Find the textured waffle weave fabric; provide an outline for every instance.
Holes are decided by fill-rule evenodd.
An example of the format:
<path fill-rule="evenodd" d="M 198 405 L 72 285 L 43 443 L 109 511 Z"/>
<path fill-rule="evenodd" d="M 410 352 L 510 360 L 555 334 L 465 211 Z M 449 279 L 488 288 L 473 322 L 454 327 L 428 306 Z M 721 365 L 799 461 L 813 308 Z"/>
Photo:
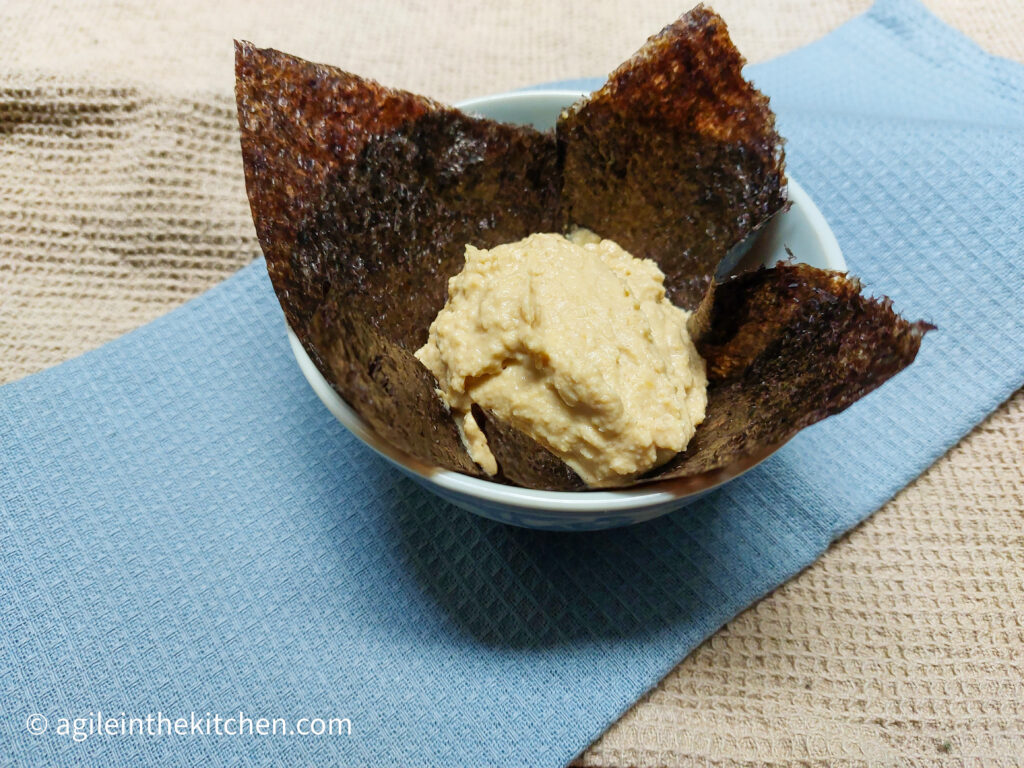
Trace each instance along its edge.
<path fill-rule="evenodd" d="M 91 708 L 206 709 L 246 685 L 265 689 L 239 703 L 288 708 L 287 684 L 338 702 L 331 672 L 287 665 L 329 647 L 290 626 L 260 647 L 268 605 L 306 627 L 326 610 L 372 623 L 361 601 L 304 592 L 286 577 L 291 557 L 306 563 L 312 578 L 336 573 L 346 531 L 338 519 L 289 521 L 232 506 L 249 492 L 227 477 L 232 466 L 186 459 L 191 442 L 172 430 L 165 441 L 173 472 L 125 497 L 75 479 L 73 459 L 89 456 L 91 471 L 105 479 L 148 463 L 104 446 L 153 445 L 147 426 L 168 425 L 166 411 L 214 426 L 220 413 L 199 401 L 179 402 L 183 391 L 154 360 L 175 358 L 181 343 L 236 345 L 232 316 L 195 327 L 171 345 L 158 334 L 182 320 L 177 314 L 103 358 L 106 367 L 89 368 L 91 357 L 7 396 L 41 397 L 32 412 L 11 410 L 0 431 L 0 474 L 4 471 L 0 656 L 6 716 L 0 756 L 24 763 L 213 761 L 321 758 L 334 752 L 316 741 L 281 744 L 186 742 L 174 745 L 105 739 L 84 745 L 26 736 L 19 718 L 33 704 L 44 713 L 85 713 Z M 809 570 L 742 615 L 697 651 L 580 759 L 590 765 L 795 762 L 1019 764 L 1022 738 L 1021 472 L 1022 412 L 1020 396 Z M 168 68 L 169 38 L 182 42 L 230 27 L 225 6 L 215 19 L 85 4 L 55 15 L 4 9 L 5 62 L 0 106 L 0 270 L 0 345 L 5 379 L 20 377 L 143 322 L 255 257 L 236 148 L 229 76 L 203 60 Z M 885 188 L 900 165 L 837 175 L 842 153 L 826 135 L 855 119 L 891 138 L 915 103 L 880 113 L 855 110 L 857 89 L 803 103 L 791 82 L 816 75 L 781 63 L 755 72 L 777 100 L 797 174 L 835 221 L 857 219 L 854 191 L 829 187 L 840 176 Z M 939 237 L 933 251 L 948 258 L 985 234 L 993 251 L 1020 267 L 1020 174 L 1010 162 L 991 171 L 1008 192 L 994 209 L 967 193 L 938 226 L 903 244 L 895 230 L 876 231 L 877 244 L 911 249 L 921 236 Z M 927 140 L 936 173 L 913 166 L 919 182 L 934 183 L 957 157 L 948 147 L 971 141 L 1020 155 L 1012 86 L 1005 83 L 1006 109 L 962 110 L 973 94 L 953 92 L 947 110 L 922 116 L 937 126 L 889 149 L 899 161 Z M 592 680 L 561 692 L 561 707 L 533 711 L 553 759 L 570 748 L 571 723 L 590 720 L 612 692 L 637 670 L 602 668 L 611 683 Z M 542 46 L 519 54 L 538 68 L 485 68 L 486 91 L 613 66 L 636 42 L 626 39 L 624 48 L 585 65 Z M 422 569 L 452 552 L 428 537 L 432 512 L 397 489 L 408 511 L 398 521 L 404 561 Z M 428 83 L 426 71 L 384 58 L 376 62 L 381 79 L 456 99 L 462 74 L 447 69 Z M 281 363 L 274 317 L 259 315 L 270 351 L 216 360 L 214 382 Z M 284 25 L 234 33 L 314 57 L 326 34 Z M 440 761 L 437 739 L 466 747 L 482 736 L 456 728 L 408 740 L 397 756 L 411 763 Z M 520 575 L 531 557 L 556 557 L 561 545 L 511 535 L 497 560 Z M 779 48 L 808 39 L 831 17 L 814 8 L 796 25 L 767 26 Z M 1020 36 L 1019 9 L 1010 5 L 985 32 L 1008 54 Z M 317 478 L 271 478 L 276 512 L 310 503 L 293 495 Z M 287 399 L 298 386 L 293 371 L 283 382 L 246 384 L 253 404 Z M 303 402 L 301 424 L 345 458 L 314 403 Z M 423 691 L 430 668 L 412 659 L 389 690 Z M 909 192 L 890 201 L 905 223 L 930 221 Z M 11 448 L 49 419 L 56 425 L 36 447 L 35 460 Z M 589 632 L 613 645 L 629 634 L 598 615 Z M 233 519 L 199 514 L 195 495 L 180 503 L 182 492 L 215 494 L 206 511 L 232 509 Z M 449 568 L 431 588 L 458 595 L 459 568 Z M 745 51 L 752 48 L 742 40 L 744 10 L 721 7 Z M 72 423 L 60 410 L 83 399 L 96 407 Z M 1019 320 L 1020 294 L 1012 269 L 1001 273 Z M 867 243 L 857 238 L 843 243 L 855 272 Z M 460 519 L 458 529 L 492 544 L 497 534 Z M 130 34 L 119 49 L 95 44 L 112 30 Z M 894 37 L 912 37 L 919 19 L 890 24 Z M 246 541 L 256 530 L 281 540 L 264 549 Z M 368 745 L 354 737 L 339 756 L 359 757 Z M 645 22 L 641 36 L 677 13 L 674 7 Z M 900 276 L 874 272 L 871 281 L 890 291 Z M 145 52 L 133 71 L 124 65 L 126 49 Z M 206 437 L 227 441 L 243 433 L 225 428 Z M 905 21 L 903 5 L 888 5 L 890 21 Z M 113 364 L 122 370 L 121 390 L 110 390 Z M 227 452 L 236 462 L 250 461 L 254 449 Z M 380 684 L 379 669 L 362 669 L 363 681 Z M 501 624 L 481 631 L 484 642 L 502 635 Z M 108 411 L 130 401 L 131 420 Z M 411 525 L 407 517 L 419 509 L 429 520 Z M 567 610 L 557 599 L 533 610 Z M 350 478 L 342 473 L 327 479 L 341 489 Z M 504 752 L 514 765 L 530 752 Z M 277 557 L 285 575 L 267 576 Z"/>

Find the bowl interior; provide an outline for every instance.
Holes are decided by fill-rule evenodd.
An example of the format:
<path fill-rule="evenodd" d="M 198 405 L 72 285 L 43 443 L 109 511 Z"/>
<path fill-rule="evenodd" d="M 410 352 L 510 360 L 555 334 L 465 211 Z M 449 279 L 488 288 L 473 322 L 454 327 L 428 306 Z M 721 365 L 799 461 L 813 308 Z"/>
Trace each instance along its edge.
<path fill-rule="evenodd" d="M 543 491 L 509 486 L 425 465 L 381 439 L 335 391 L 311 361 L 295 334 L 288 328 L 289 341 L 301 370 L 319 398 L 342 424 L 376 452 L 450 499 L 479 500 L 487 503 L 524 510 L 585 514 L 599 512 L 620 512 L 665 506 L 685 498 L 702 494 L 750 469 L 774 451 L 769 451 L 720 472 L 681 480 L 668 480 L 621 490 L 574 492 Z M 790 177 L 788 191 L 791 208 L 774 218 L 747 248 L 730 255 L 743 266 L 770 265 L 789 258 L 786 248 L 790 249 L 797 260 L 823 269 L 846 270 L 846 265 L 835 237 L 821 213 L 799 185 Z M 578 91 L 553 90 L 502 94 L 466 101 L 456 105 L 467 112 L 511 123 L 530 124 L 542 130 L 552 127 L 561 111 L 585 94 Z"/>

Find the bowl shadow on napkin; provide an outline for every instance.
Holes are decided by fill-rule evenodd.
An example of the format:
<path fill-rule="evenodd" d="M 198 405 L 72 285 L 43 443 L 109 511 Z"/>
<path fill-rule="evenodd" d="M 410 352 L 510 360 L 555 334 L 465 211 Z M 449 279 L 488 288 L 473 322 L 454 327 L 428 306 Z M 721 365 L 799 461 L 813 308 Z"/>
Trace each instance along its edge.
<path fill-rule="evenodd" d="M 284 487 L 295 503 L 278 502 L 272 513 L 281 519 L 275 529 L 294 544 L 279 544 L 268 537 L 264 557 L 281 557 L 309 583 L 318 583 L 319 609 L 335 617 L 344 636 L 349 616 L 391 638 L 408 635 L 414 646 L 425 636 L 460 634 L 471 642 L 498 649 L 553 648 L 592 640 L 637 641 L 667 631 L 691 633 L 694 644 L 775 584 L 780 560 L 791 560 L 790 534 L 749 518 L 770 518 L 755 507 L 744 487 L 787 484 L 800 476 L 799 436 L 761 465 L 680 511 L 634 526 L 594 532 L 546 532 L 508 526 L 475 515 L 438 499 L 373 452 L 339 424 L 314 394 L 306 388 L 283 340 L 278 344 L 281 376 L 252 376 L 249 380 L 262 386 L 246 403 L 257 416 L 255 423 L 277 421 L 290 427 L 277 434 L 273 450 L 286 459 L 265 462 L 266 497 L 276 497 Z M 248 349 L 237 361 L 238 366 L 254 364 Z M 294 541 L 316 547 L 312 554 Z"/>
<path fill-rule="evenodd" d="M 587 638 L 623 638 L 653 634 L 707 612 L 726 620 L 749 601 L 751 584 L 765 583 L 764 593 L 772 584 L 760 576 L 779 556 L 786 557 L 785 536 L 775 537 L 770 531 L 763 541 L 751 530 L 738 536 L 731 489 L 722 489 L 671 515 L 631 527 L 584 533 L 546 532 L 508 526 L 476 516 L 420 493 L 410 493 L 394 511 L 405 559 L 422 588 L 458 626 L 484 645 L 519 649 L 553 647 Z M 762 472 L 787 474 L 792 452 L 785 449 L 737 483 L 754 482 Z M 738 537 L 746 547 L 753 543 L 757 557 L 737 558 Z"/>

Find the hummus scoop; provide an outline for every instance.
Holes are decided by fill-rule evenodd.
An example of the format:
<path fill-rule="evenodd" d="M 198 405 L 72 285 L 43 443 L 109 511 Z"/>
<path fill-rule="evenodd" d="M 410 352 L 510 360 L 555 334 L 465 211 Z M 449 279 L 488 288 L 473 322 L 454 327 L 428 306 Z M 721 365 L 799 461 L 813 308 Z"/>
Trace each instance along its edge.
<path fill-rule="evenodd" d="M 473 411 L 474 405 L 526 434 L 571 467 L 588 487 L 616 486 L 633 479 L 670 459 L 685 448 L 705 414 L 707 381 L 704 364 L 687 332 L 689 313 L 667 301 L 663 274 L 652 260 L 635 258 L 615 243 L 584 229 L 569 234 L 541 233 L 485 251 L 467 245 L 464 269 L 448 283 L 448 300 L 430 327 L 428 342 L 414 354 L 439 380 L 438 393 L 452 411 L 469 454 L 488 475 L 496 475 L 499 467 Z"/>
<path fill-rule="evenodd" d="M 236 43 L 236 92 L 247 189 L 267 268 L 290 327 L 317 369 L 378 437 L 426 466 L 480 477 L 433 375 L 413 354 L 427 342 L 429 326 L 445 303 L 448 280 L 462 269 L 466 245 L 485 250 L 539 233 L 586 227 L 660 266 L 671 301 L 692 314 L 689 331 L 707 367 L 707 413 L 685 449 L 651 472 L 624 478 L 621 486 L 697 476 L 753 460 L 797 431 L 850 405 L 913 361 L 929 324 L 908 322 L 894 313 L 888 301 L 864 297 L 855 278 L 801 264 L 781 264 L 716 282 L 714 272 L 728 251 L 787 206 L 783 151 L 766 98 L 741 76 L 742 60 L 715 12 L 699 6 L 655 36 L 598 91 L 563 112 L 553 132 L 492 121 L 328 67 L 247 43 Z M 569 465 L 492 410 L 478 408 L 472 413 L 494 456 L 497 482 L 537 489 L 581 490 L 585 483 Z"/>

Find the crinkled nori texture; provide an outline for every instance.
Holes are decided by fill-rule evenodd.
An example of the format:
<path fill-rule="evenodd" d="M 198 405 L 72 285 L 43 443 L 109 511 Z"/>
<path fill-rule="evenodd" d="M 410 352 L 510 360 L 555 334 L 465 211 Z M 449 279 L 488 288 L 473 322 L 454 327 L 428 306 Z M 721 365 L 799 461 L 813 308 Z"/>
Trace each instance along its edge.
<path fill-rule="evenodd" d="M 817 269 L 805 264 L 779 264 L 775 267 L 748 272 L 716 285 L 705 308 L 705 328 L 695 340 L 708 369 L 708 403 L 705 418 L 685 451 L 646 479 L 690 476 L 721 468 L 745 456 L 784 442 L 801 429 L 841 411 L 888 380 L 914 360 L 924 334 L 934 326 L 923 322 L 910 323 L 892 311 L 890 300 L 862 297 L 860 282 L 842 273 Z"/>
<path fill-rule="evenodd" d="M 460 443 L 455 424 L 434 393 L 435 380 L 411 354 L 426 340 L 429 324 L 445 302 L 447 280 L 462 268 L 466 243 L 485 248 L 557 228 L 558 190 L 557 150 L 553 135 L 472 117 L 413 94 L 390 89 L 339 70 L 236 42 L 236 89 L 247 190 L 268 270 L 287 319 L 313 361 L 344 398 L 388 441 L 428 464 L 479 474 Z"/>
<path fill-rule="evenodd" d="M 556 128 L 564 161 L 562 207 L 565 220 L 613 240 L 637 257 L 653 258 L 664 271 L 669 298 L 682 308 L 694 309 L 701 300 L 717 265 L 731 247 L 786 204 L 782 143 L 767 99 L 740 74 L 744 60 L 732 44 L 723 20 L 711 10 L 698 6 L 653 37 L 633 58 L 619 67 L 601 89 L 563 114 Z"/>
<path fill-rule="evenodd" d="M 318 259 L 318 255 L 298 246 L 298 226 L 307 219 L 311 206 L 321 200 L 327 175 L 355 162 L 369 138 L 385 134 L 441 106 L 414 94 L 387 89 L 331 67 L 313 64 L 271 49 L 258 49 L 250 43 L 235 41 L 236 93 L 246 185 L 258 237 L 266 257 L 268 270 L 290 326 L 299 332 L 322 301 L 333 266 Z"/>

